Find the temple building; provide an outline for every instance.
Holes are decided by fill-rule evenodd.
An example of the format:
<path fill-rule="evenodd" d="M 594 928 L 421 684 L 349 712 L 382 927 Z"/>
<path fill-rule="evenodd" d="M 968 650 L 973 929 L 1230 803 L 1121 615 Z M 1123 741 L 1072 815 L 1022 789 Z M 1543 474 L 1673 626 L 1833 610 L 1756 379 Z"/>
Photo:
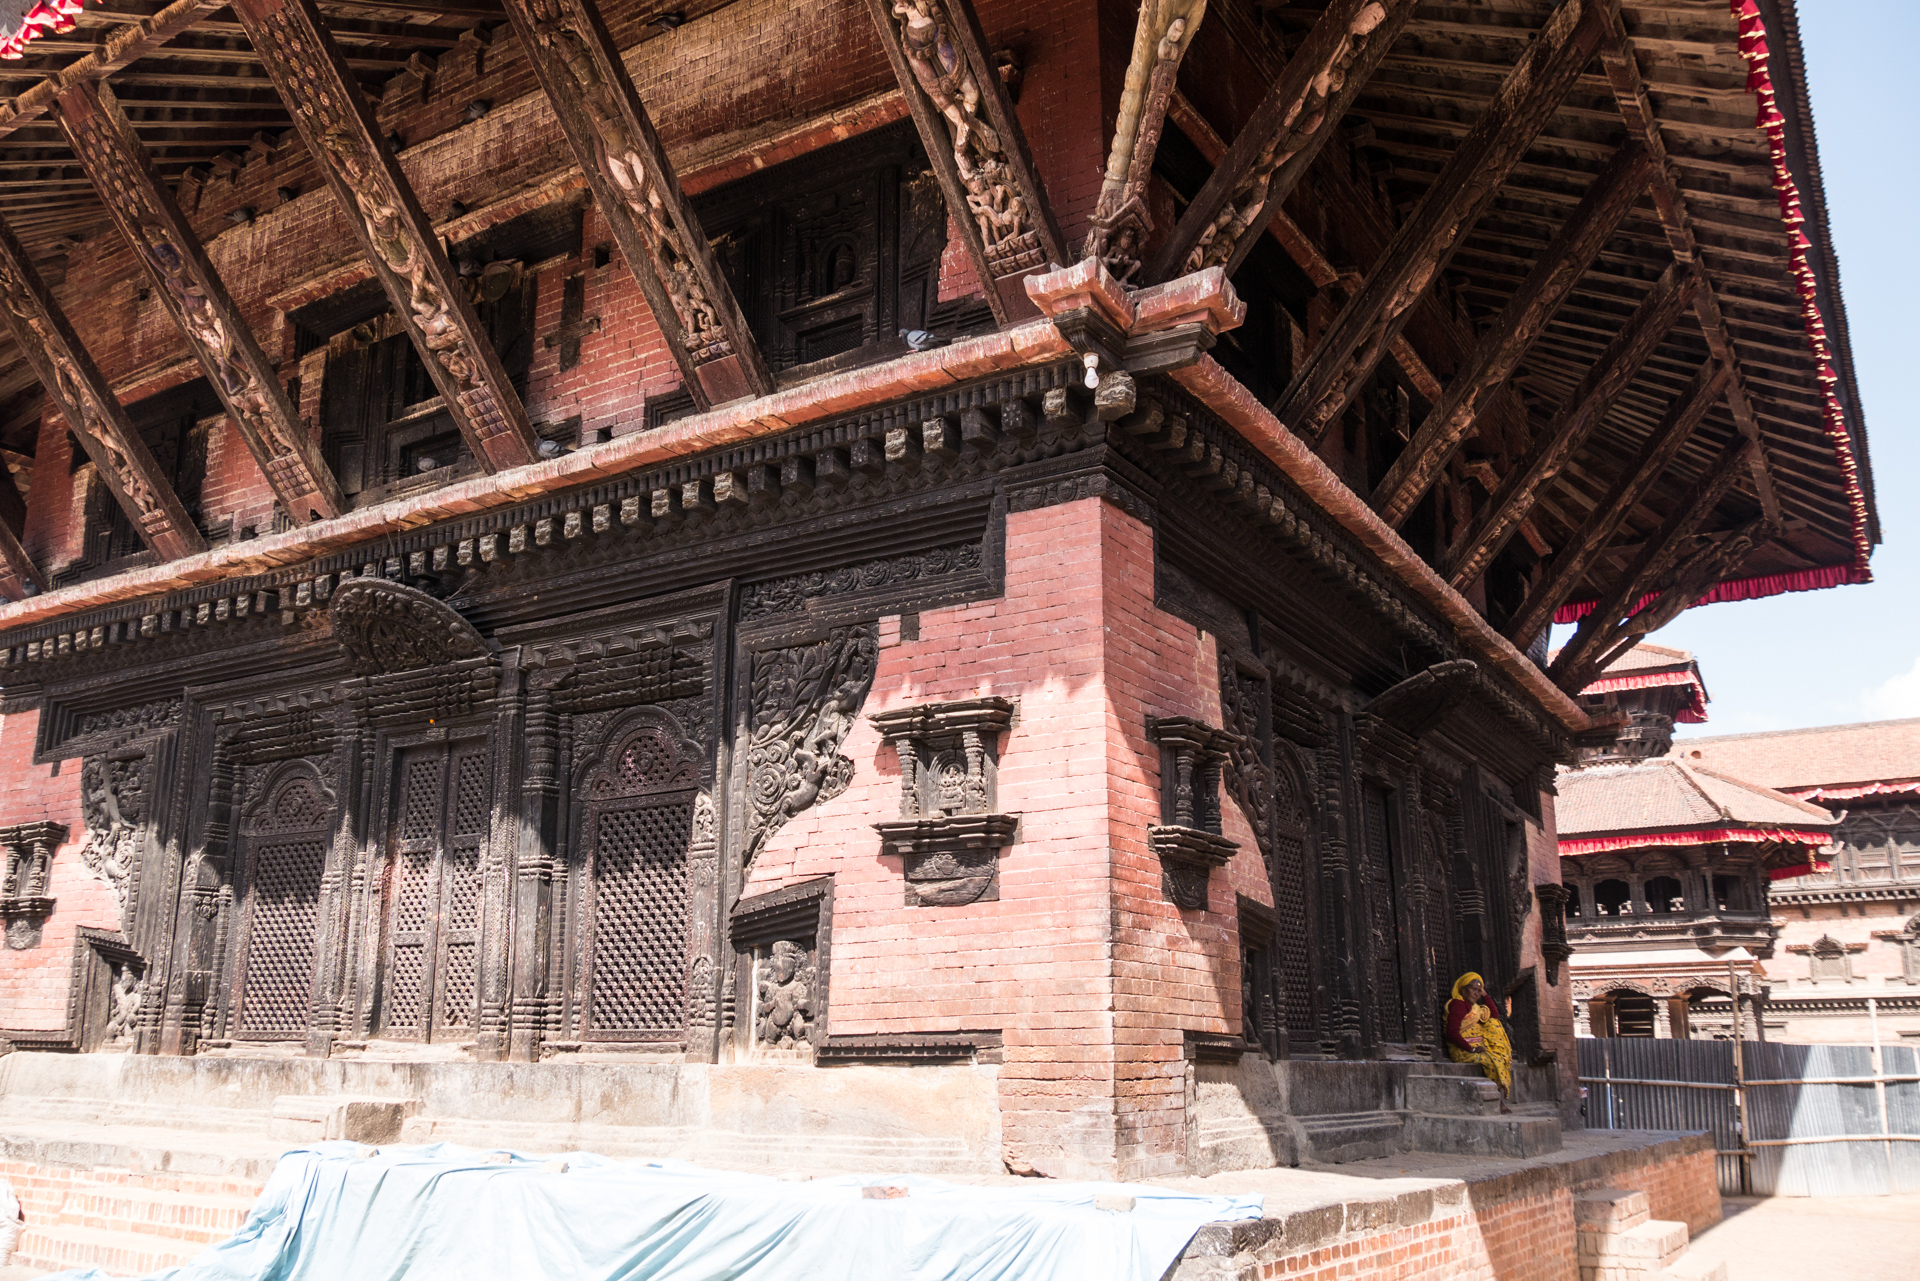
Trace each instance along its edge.
<path fill-rule="evenodd" d="M 1697 710 L 1698 672 L 1643 639 L 1690 606 L 1866 582 L 1879 526 L 1791 3 L 1090 0 L 231 0 L 61 2 L 0 72 L 0 850 L 0 1078 L 8 1147 L 153 1127 L 142 1151 L 253 1143 L 308 1122 L 329 1135 L 390 1114 L 392 1136 L 835 1165 L 1135 1179 L 1423 1150 L 1540 1155 L 1578 1123 L 1574 1006 L 1591 936 L 1653 951 L 1760 957 L 1774 942 L 1765 878 L 1805 866 L 1836 820 L 1710 759 L 1649 759 L 1660 722 Z M 1439 1050 L 1449 989 L 1468 970 L 1511 1012 L 1515 1111 L 1497 1116 Z M 1630 827 L 1592 783 L 1643 781 L 1657 832 Z M 1867 920 L 1811 901 L 1807 917 L 1851 947 Z M 1604 675 L 1665 704 L 1585 701 Z M 330 1091 L 366 1109 L 311 1112 Z M 1551 621 L 1578 624 L 1550 659 Z"/>
<path fill-rule="evenodd" d="M 1816 873 L 1772 883 L 1769 904 L 1776 940 L 1772 956 L 1764 961 L 1766 1026 L 1770 1035 L 1797 1042 L 1866 1044 L 1877 1034 L 1884 1040 L 1920 1038 L 1920 803 L 1920 718 L 1785 731 L 1684 739 L 1674 753 L 1685 766 L 1739 775 L 1826 810 L 1834 817 L 1833 846 Z"/>

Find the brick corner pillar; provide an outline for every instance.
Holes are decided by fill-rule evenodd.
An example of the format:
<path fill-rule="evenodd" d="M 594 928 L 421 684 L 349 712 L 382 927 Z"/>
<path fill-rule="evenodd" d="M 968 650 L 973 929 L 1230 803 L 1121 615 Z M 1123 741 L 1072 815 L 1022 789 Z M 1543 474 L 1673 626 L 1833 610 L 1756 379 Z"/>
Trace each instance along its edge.
<path fill-rule="evenodd" d="M 1571 966 L 1563 960 L 1556 969 L 1557 982 L 1549 984 L 1541 947 L 1542 938 L 1541 903 L 1535 897 L 1528 913 L 1522 943 L 1522 967 L 1533 967 L 1536 973 L 1542 1050 L 1555 1053 L 1554 1067 L 1562 1122 L 1568 1128 L 1581 1128 L 1577 1056 L 1577 1038 Z M 1544 792 L 1540 798 L 1542 822 L 1539 828 L 1528 827 L 1529 874 L 1528 893 L 1531 899 L 1534 885 L 1561 880 L 1554 795 Z"/>

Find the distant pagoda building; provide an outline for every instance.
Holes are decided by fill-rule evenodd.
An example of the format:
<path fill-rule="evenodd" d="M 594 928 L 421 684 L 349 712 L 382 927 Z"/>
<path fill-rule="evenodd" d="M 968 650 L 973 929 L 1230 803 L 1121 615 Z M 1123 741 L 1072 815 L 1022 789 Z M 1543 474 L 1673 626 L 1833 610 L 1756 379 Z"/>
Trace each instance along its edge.
<path fill-rule="evenodd" d="M 1688 758 L 1669 754 L 1673 724 L 1705 721 L 1705 688 L 1690 652 L 1643 644 L 1627 652 L 1581 693 L 1590 709 L 1626 712 L 1630 725 L 1616 746 L 1587 754 L 1580 766 L 1560 774 L 1556 810 L 1576 1014 L 1583 1035 L 1684 1036 L 1730 1032 L 1729 993 L 1736 990 L 1745 1002 L 1764 1002 L 1779 930 L 1769 911 L 1770 885 L 1827 869 L 1818 852 L 1830 845 L 1836 820 L 1827 810 Z M 1746 1036 L 1762 1032 L 1756 1022 L 1748 1022 Z"/>

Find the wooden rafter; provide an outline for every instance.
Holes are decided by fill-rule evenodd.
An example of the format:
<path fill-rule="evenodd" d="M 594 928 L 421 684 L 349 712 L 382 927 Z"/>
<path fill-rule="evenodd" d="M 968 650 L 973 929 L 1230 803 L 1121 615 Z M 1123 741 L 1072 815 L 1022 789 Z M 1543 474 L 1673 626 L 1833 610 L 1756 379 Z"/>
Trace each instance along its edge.
<path fill-rule="evenodd" d="M 345 508 L 339 488 L 261 349 L 174 198 L 154 173 L 153 164 L 108 90 L 100 82 L 86 81 L 69 88 L 57 100 L 55 113 L 75 155 L 92 180 L 114 224 L 152 280 L 159 297 L 189 345 L 284 510 L 296 524 L 337 515 Z"/>
<path fill-rule="evenodd" d="M 59 410 L 138 536 L 163 561 L 205 550 L 205 541 L 126 414 L 108 382 L 91 358 L 9 227 L 0 222 L 0 309 L 19 349 L 41 383 L 51 405 Z"/>
<path fill-rule="evenodd" d="M 1552 616 L 1605 553 L 1611 540 L 1666 472 L 1699 423 L 1723 395 L 1728 376 L 1726 366 L 1709 359 L 1686 389 L 1673 401 L 1666 416 L 1598 500 L 1510 622 L 1506 634 L 1517 645 L 1524 647 L 1550 622 Z"/>
<path fill-rule="evenodd" d="M 1416 300 L 1445 268 L 1451 256 L 1496 195 L 1507 172 L 1534 142 L 1588 63 L 1604 32 L 1601 16 L 1609 0 L 1563 0 L 1542 29 L 1371 270 L 1363 286 L 1342 309 L 1275 408 L 1276 416 L 1303 439 L 1316 442 L 1352 400 L 1409 316 Z"/>
<path fill-rule="evenodd" d="M 1293 54 L 1154 259 L 1146 278 L 1155 282 L 1212 266 L 1224 266 L 1230 276 L 1240 266 L 1273 216 L 1307 170 L 1416 7 L 1418 0 L 1331 0 L 1300 48 Z"/>
<path fill-rule="evenodd" d="M 1650 183 L 1653 202 L 1675 259 L 1685 265 L 1698 261 L 1700 253 L 1687 202 L 1672 171 L 1661 130 L 1643 82 L 1631 40 L 1617 11 L 1608 14 L 1610 39 L 1601 50 L 1601 61 L 1621 116 L 1631 135 L 1648 148 L 1655 161 Z M 1764 449 L 1760 447 L 1761 427 L 1745 385 L 1741 363 L 1715 289 L 1703 274 L 1703 286 L 1695 296 L 1694 308 L 1711 354 L 1730 370 L 1726 400 L 1741 435 L 1757 446 L 1748 463 L 1764 514 L 1777 524 L 1780 510 Z"/>
<path fill-rule="evenodd" d="M 601 211 L 609 223 L 698 408 L 771 392 L 775 385 L 757 343 L 677 177 L 594 0 L 505 0 L 506 9 L 545 93 L 551 101 Z"/>
<path fill-rule="evenodd" d="M 1502 480 L 1481 517 L 1460 534 L 1448 554 L 1449 577 L 1455 587 L 1463 590 L 1478 578 L 1576 450 L 1582 446 L 1681 315 L 1698 286 L 1697 271 L 1684 271 L 1676 264 L 1668 268 L 1592 366 L 1551 423 L 1540 431 L 1525 455 Z"/>
<path fill-rule="evenodd" d="M 1766 517 L 1738 532 L 1725 552 L 1718 543 L 1673 570 L 1684 548 L 1743 473 L 1748 472 L 1757 444 L 1742 439 L 1727 448 L 1652 538 L 1648 539 L 1583 620 L 1548 672 L 1558 685 L 1571 693 L 1585 687 L 1615 653 L 1623 638 L 1646 634 L 1691 603 L 1692 599 L 1663 602 L 1667 607 L 1653 614 L 1639 608 L 1639 603 L 1665 581 L 1670 593 L 1703 576 L 1702 569 L 1720 569 L 1733 551 L 1748 553 L 1773 530 Z M 1717 581 L 1717 572 L 1707 581 L 1699 582 L 1694 597 Z"/>
<path fill-rule="evenodd" d="M 1100 259 L 1115 278 L 1124 284 L 1133 284 L 1143 265 L 1140 257 L 1153 226 L 1146 198 L 1154 158 L 1175 87 L 1179 66 L 1205 14 L 1207 0 L 1140 0 L 1135 36 L 1102 185 L 1084 249 L 1085 256 Z"/>
<path fill-rule="evenodd" d="M 1644 147 L 1630 142 L 1601 173 L 1473 352 L 1467 364 L 1449 381 L 1441 401 L 1433 407 L 1373 495 L 1372 503 L 1388 523 L 1398 527 L 1437 479 L 1459 446 L 1476 428 L 1482 400 L 1509 377 L 1569 296 L 1644 188 L 1651 158 Z"/>
<path fill-rule="evenodd" d="M 989 57 L 972 0 L 868 0 L 870 11 L 955 222 L 959 226 L 997 323 L 1038 314 L 1023 287 L 1025 275 L 1068 260 L 1063 240 L 1005 85 Z"/>
<path fill-rule="evenodd" d="M 334 191 L 370 262 L 476 460 L 490 472 L 536 461 L 537 442 L 524 408 L 411 185 L 377 129 L 369 101 L 350 76 L 312 0 L 237 0 L 232 9 L 242 21 L 317 165 Z"/>
<path fill-rule="evenodd" d="M 60 92 L 67 87 L 86 81 L 98 81 L 158 49 L 222 6 L 227 0 L 177 0 L 151 17 L 123 26 L 87 54 L 14 98 L 11 104 L 0 107 L 0 139 L 47 112 Z"/>

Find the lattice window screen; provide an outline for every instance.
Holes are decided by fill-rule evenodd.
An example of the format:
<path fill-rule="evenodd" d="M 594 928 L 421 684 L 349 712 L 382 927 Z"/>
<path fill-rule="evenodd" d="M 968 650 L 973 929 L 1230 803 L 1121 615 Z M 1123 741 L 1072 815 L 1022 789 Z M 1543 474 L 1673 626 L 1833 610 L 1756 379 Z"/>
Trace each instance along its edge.
<path fill-rule="evenodd" d="M 285 1036 L 303 1034 L 309 1023 L 319 888 L 326 852 L 324 840 L 311 839 L 263 844 L 254 850 L 246 981 L 240 1024 L 242 1035 Z"/>
<path fill-rule="evenodd" d="M 593 936 L 587 1034 L 675 1033 L 683 1027 L 687 895 L 686 852 L 691 832 L 692 794 L 683 793 L 632 804 L 599 808 L 593 821 Z"/>

